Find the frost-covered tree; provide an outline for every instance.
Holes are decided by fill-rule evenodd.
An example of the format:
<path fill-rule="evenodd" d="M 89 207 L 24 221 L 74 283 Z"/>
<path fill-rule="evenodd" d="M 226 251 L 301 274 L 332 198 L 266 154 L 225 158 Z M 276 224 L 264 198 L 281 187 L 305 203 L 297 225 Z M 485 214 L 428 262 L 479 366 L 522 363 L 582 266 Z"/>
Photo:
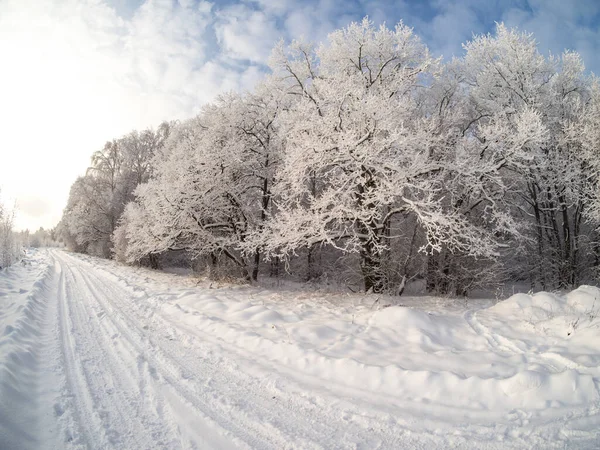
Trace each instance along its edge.
<path fill-rule="evenodd" d="M 472 256 L 491 256 L 496 254 L 496 234 L 508 230 L 509 220 L 495 204 L 488 179 L 496 176 L 502 157 L 540 136 L 540 124 L 537 115 L 529 110 L 518 113 L 520 127 L 511 127 L 499 120 L 491 120 L 480 133 L 479 139 L 456 126 L 454 120 L 443 122 L 441 114 L 433 114 L 424 104 L 422 91 L 429 91 L 439 74 L 438 62 L 431 59 L 426 48 L 407 26 L 399 23 L 393 31 L 383 27 L 376 28 L 366 19 L 330 35 L 328 43 L 316 48 L 296 42 L 287 48 L 282 44 L 276 48 L 272 60 L 275 73 L 287 82 L 300 99 L 283 117 L 286 151 L 276 190 L 278 214 L 269 224 L 269 232 L 261 237 L 270 252 L 288 255 L 297 249 L 319 243 L 327 244 L 346 252 L 358 254 L 366 290 L 380 291 L 385 289 L 385 275 L 382 271 L 382 256 L 396 235 L 393 229 L 396 218 L 415 217 L 424 237 L 422 251 L 435 252 L 444 248 Z M 447 190 L 447 184 L 468 186 L 479 195 L 473 200 L 464 196 L 453 199 L 455 192 Z M 486 208 L 478 221 L 471 220 L 467 213 L 474 208 L 473 201 Z M 473 160 L 470 156 L 481 152 L 481 140 L 487 140 L 488 157 Z M 310 188 L 312 178 L 317 178 L 322 186 L 316 196 Z"/>
<path fill-rule="evenodd" d="M 565 287 L 575 284 L 580 270 L 581 224 L 586 201 L 586 176 L 581 157 L 570 148 L 565 136 L 566 123 L 579 120 L 588 90 L 588 81 L 584 74 L 583 64 L 577 54 L 568 51 L 559 58 L 542 56 L 532 35 L 508 29 L 499 24 L 495 35 L 479 36 L 465 45 L 464 74 L 471 101 L 473 121 L 470 127 L 474 132 L 492 120 L 517 130 L 521 114 L 536 114 L 546 130 L 541 146 L 523 145 L 502 168 L 503 182 L 511 189 L 506 193 L 513 205 L 511 214 L 524 225 L 530 227 L 530 244 L 525 247 L 527 257 L 519 269 L 520 273 L 528 273 L 532 284 L 544 287 Z"/>
<path fill-rule="evenodd" d="M 587 222 L 587 226 L 593 228 L 586 234 L 580 235 L 582 247 L 577 249 L 583 260 L 587 262 L 587 266 L 592 269 L 592 276 L 597 275 L 600 264 L 600 132 L 600 81 L 594 77 L 590 81 L 589 95 L 586 100 L 582 111 L 578 119 L 570 122 L 566 132 L 567 137 L 565 144 L 573 158 L 577 158 L 580 169 L 569 178 L 579 186 L 584 185 L 577 190 L 581 199 L 577 211 L 579 214 L 578 218 L 581 222 L 581 215 Z"/>
<path fill-rule="evenodd" d="M 450 245 L 442 240 L 438 241 L 438 251 L 428 253 L 425 273 L 427 290 L 444 293 L 455 292 L 463 295 L 468 288 L 490 283 L 491 266 L 497 269 L 502 247 L 507 246 L 507 240 L 521 235 L 520 227 L 509 212 L 510 205 L 507 201 L 507 193 L 511 188 L 510 183 L 506 183 L 502 173 L 505 168 L 518 163 L 520 155 L 525 148 L 535 150 L 543 138 L 544 130 L 539 116 L 533 111 L 524 110 L 515 116 L 512 125 L 498 117 L 488 117 L 485 121 L 473 114 L 469 96 L 470 86 L 466 84 L 463 61 L 454 60 L 446 65 L 427 90 L 421 91 L 422 107 L 426 113 L 437 125 L 433 132 L 440 136 L 441 142 L 437 149 L 431 153 L 431 158 L 439 160 L 444 167 L 438 181 L 444 187 L 440 191 L 439 201 L 444 205 L 445 211 L 458 215 L 472 227 L 486 230 L 494 236 L 487 235 L 487 241 L 492 247 L 486 252 L 477 253 Z"/>
<path fill-rule="evenodd" d="M 58 244 L 55 238 L 55 233 L 53 229 L 45 229 L 41 226 L 38 230 L 31 234 L 28 229 L 20 233 L 20 237 L 22 242 L 28 246 L 36 248 L 45 247 L 50 247 L 58 245 Z"/>
<path fill-rule="evenodd" d="M 105 189 L 108 185 L 93 175 L 88 175 L 78 178 L 71 188 L 67 205 L 65 209 L 61 223 L 64 239 L 72 250 L 79 251 L 106 257 L 110 256 L 110 237 L 117 219 L 116 213 L 112 207 L 112 199 L 110 195 L 110 190 Z"/>
<path fill-rule="evenodd" d="M 119 150 L 122 156 L 122 165 L 119 176 L 119 180 L 122 200 L 125 204 L 133 199 L 133 192 L 138 185 L 147 182 L 151 174 L 151 162 L 157 151 L 161 149 L 169 135 L 173 123 L 163 122 L 156 131 L 151 129 L 147 129 L 141 132 L 134 131 L 119 140 Z"/>
<path fill-rule="evenodd" d="M 205 107 L 200 115 L 175 128 L 160 157 L 155 159 L 154 176 L 147 185 L 141 185 L 137 191 L 137 203 L 127 208 L 122 223 L 123 229 L 117 232 L 128 242 L 127 259 L 133 262 L 151 254 L 159 254 L 169 250 L 185 250 L 195 257 L 210 255 L 215 259 L 222 255 L 236 264 L 247 279 L 257 279 L 261 257 L 258 245 L 244 254 L 239 250 L 250 233 L 261 229 L 269 213 L 274 170 L 279 162 L 281 147 L 275 121 L 285 97 L 276 84 L 271 83 L 248 95 L 228 95 L 220 97 L 216 103 Z"/>
<path fill-rule="evenodd" d="M 157 131 L 147 130 L 140 133 L 134 131 L 122 138 L 107 142 L 103 149 L 93 154 L 91 164 L 85 176 L 78 178 L 72 187 L 67 206 L 64 212 L 60 228 L 63 236 L 70 247 L 76 250 L 106 257 L 110 256 L 113 247 L 111 239 L 126 203 L 132 199 L 132 194 L 138 184 L 147 181 L 149 174 L 149 163 L 168 135 L 170 125 L 164 122 Z"/>

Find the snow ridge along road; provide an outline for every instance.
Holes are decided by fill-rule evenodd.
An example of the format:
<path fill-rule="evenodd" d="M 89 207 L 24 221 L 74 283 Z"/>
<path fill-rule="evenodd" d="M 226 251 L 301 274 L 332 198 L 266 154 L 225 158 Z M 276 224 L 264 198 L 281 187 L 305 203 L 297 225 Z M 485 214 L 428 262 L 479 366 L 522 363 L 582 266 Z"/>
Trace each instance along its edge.
<path fill-rule="evenodd" d="M 565 296 L 517 296 L 486 309 L 459 311 L 419 299 L 427 308 L 392 307 L 376 311 L 360 299 L 245 287 L 214 289 L 195 286 L 190 279 L 126 266 L 57 250 L 31 251 L 26 263 L 0 272 L 0 449 L 74 449 L 255 448 L 260 449 L 365 448 L 598 448 L 600 444 L 600 370 L 599 325 L 592 311 L 598 289 L 585 287 Z"/>

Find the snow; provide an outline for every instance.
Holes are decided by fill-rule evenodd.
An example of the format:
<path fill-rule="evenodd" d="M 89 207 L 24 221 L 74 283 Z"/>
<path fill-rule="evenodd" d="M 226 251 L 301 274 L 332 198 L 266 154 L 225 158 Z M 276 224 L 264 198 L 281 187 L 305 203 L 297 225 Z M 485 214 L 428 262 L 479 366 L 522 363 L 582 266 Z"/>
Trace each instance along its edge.
<path fill-rule="evenodd" d="M 385 307 L 393 298 L 257 286 L 223 286 L 218 288 L 192 277 L 121 266 L 113 262 L 56 250 L 30 252 L 24 263 L 0 273 L 0 448 L 140 448 L 524 448 L 598 448 L 600 444 L 600 319 L 600 289 L 585 285 L 565 295 L 555 293 L 517 294 L 496 304 L 491 300 L 462 301 L 430 297 L 400 297 L 401 305 Z"/>

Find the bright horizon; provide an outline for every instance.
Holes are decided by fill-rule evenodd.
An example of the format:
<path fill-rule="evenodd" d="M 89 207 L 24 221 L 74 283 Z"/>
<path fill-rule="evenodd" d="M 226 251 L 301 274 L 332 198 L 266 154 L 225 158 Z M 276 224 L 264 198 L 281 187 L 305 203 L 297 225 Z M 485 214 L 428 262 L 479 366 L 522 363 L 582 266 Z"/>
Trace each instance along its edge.
<path fill-rule="evenodd" d="M 507 1 L 500 5 L 481 5 L 475 0 L 412 2 L 313 1 L 300 3 L 289 0 L 226 2 L 112 0 L 108 1 L 0 0 L 0 53 L 4 66 L 0 74 L 0 121 L 3 125 L 3 148 L 0 160 L 0 198 L 8 205 L 17 204 L 16 229 L 52 228 L 60 219 L 72 182 L 85 172 L 93 152 L 102 148 L 105 142 L 121 136 L 132 130 L 158 126 L 164 120 L 184 119 L 195 114 L 201 106 L 227 90 L 250 90 L 267 70 L 266 63 L 271 49 L 280 37 L 288 40 L 305 35 L 319 43 L 330 32 L 367 15 L 377 23 L 385 22 L 390 26 L 401 20 L 414 29 L 435 55 L 462 55 L 461 45 L 473 35 L 492 31 L 495 22 L 503 21 L 508 26 L 534 33 L 542 52 L 560 53 L 564 48 L 579 51 L 589 71 L 600 72 L 600 64 L 594 56 L 600 52 L 600 4 L 594 1 Z"/>

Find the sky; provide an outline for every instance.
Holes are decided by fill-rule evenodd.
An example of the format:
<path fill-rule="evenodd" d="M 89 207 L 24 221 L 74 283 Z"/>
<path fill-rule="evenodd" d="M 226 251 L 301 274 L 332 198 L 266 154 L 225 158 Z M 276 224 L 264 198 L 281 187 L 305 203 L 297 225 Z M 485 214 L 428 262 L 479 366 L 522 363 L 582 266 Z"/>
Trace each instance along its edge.
<path fill-rule="evenodd" d="M 462 55 L 462 44 L 476 34 L 489 33 L 498 21 L 534 34 L 543 53 L 561 53 L 564 49 L 577 50 L 582 56 L 588 69 L 600 75 L 600 0 L 406 0 L 402 1 L 368 0 L 253 0 L 231 1 L 175 0 L 0 0 L 0 200 L 17 207 L 16 229 L 52 228 L 59 221 L 72 183 L 85 172 L 93 152 L 102 148 L 106 141 L 122 136 L 132 130 L 158 126 L 161 121 L 191 117 L 205 104 L 222 92 L 250 90 L 268 70 L 266 63 L 271 49 L 277 41 L 303 37 L 316 42 L 324 41 L 328 33 L 367 16 L 378 24 L 384 22 L 391 27 L 401 20 L 413 28 L 434 54 L 449 58 Z"/>

